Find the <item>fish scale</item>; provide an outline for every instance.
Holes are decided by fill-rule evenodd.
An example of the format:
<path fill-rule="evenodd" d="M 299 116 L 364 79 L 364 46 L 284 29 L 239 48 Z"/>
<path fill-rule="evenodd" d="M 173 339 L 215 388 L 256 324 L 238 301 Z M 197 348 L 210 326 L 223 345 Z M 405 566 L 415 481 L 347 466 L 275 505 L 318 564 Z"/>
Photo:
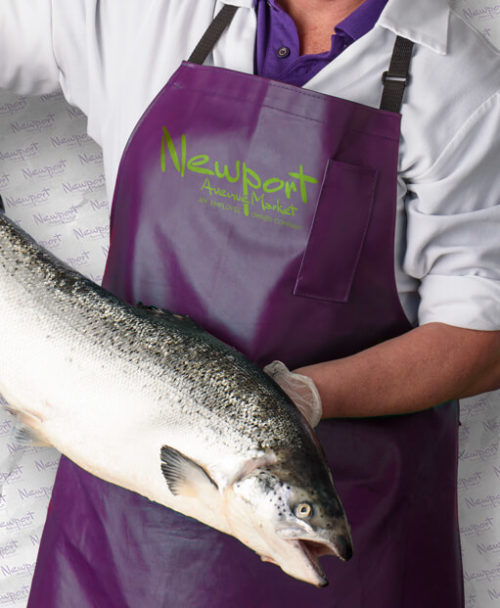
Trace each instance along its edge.
<path fill-rule="evenodd" d="M 34 432 L 92 474 L 136 492 L 232 535 L 291 575 L 319 586 L 326 583 L 317 557 L 326 552 L 348 560 L 351 553 L 350 531 L 327 465 L 313 431 L 282 390 L 265 373 L 239 353 L 206 332 L 189 319 L 147 306 L 130 306 L 61 263 L 0 212 L 0 391 L 8 398 L 11 407 Z"/>

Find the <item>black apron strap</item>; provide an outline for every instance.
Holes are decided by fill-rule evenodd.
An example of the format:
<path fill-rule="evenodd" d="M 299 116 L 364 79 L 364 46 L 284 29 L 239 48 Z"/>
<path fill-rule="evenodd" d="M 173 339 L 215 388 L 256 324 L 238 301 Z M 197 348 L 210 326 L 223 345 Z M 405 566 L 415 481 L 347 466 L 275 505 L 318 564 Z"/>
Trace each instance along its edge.
<path fill-rule="evenodd" d="M 390 64 L 388 71 L 384 72 L 382 79 L 384 86 L 380 107 L 380 109 L 400 113 L 404 91 L 409 81 L 409 68 L 412 55 L 413 46 L 413 42 L 405 38 L 398 36 L 396 39 Z"/>
<path fill-rule="evenodd" d="M 384 86 L 380 109 L 400 113 L 404 91 L 408 83 L 409 69 L 413 47 L 413 42 L 399 36 L 396 39 L 388 72 L 384 72 L 382 79 Z M 223 33 L 231 22 L 238 8 L 237 6 L 226 4 L 216 16 L 205 32 L 189 58 L 189 62 L 202 65 Z"/>
<path fill-rule="evenodd" d="M 236 6 L 226 4 L 216 16 L 202 37 L 194 50 L 188 60 L 189 62 L 202 65 L 222 34 L 232 21 L 238 7 Z"/>

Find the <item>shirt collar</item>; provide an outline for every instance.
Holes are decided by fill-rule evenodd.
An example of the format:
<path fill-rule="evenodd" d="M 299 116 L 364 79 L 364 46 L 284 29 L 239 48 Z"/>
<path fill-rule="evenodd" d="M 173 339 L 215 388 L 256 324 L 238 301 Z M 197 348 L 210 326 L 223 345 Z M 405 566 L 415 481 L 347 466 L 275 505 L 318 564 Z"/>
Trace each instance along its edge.
<path fill-rule="evenodd" d="M 443 55 L 447 54 L 448 38 L 448 28 L 450 13 L 450 8 L 447 0 L 389 0 L 376 25 L 389 29 L 397 35 L 404 37 L 416 43 L 427 47 L 439 54 Z"/>

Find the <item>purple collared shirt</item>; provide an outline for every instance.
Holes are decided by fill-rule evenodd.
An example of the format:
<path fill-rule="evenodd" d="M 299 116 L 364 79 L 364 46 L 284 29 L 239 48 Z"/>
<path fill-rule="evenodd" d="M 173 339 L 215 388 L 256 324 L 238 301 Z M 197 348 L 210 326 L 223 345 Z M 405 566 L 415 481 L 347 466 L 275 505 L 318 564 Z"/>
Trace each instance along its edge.
<path fill-rule="evenodd" d="M 348 46 L 372 29 L 386 4 L 388 0 L 366 0 L 352 13 L 335 27 L 331 37 L 332 43 L 330 51 L 312 55 L 300 55 L 299 39 L 294 21 L 279 5 L 277 0 L 256 0 L 256 8 L 258 21 L 255 58 L 255 73 L 262 76 L 300 86 L 308 81 L 327 64 L 335 58 Z"/>

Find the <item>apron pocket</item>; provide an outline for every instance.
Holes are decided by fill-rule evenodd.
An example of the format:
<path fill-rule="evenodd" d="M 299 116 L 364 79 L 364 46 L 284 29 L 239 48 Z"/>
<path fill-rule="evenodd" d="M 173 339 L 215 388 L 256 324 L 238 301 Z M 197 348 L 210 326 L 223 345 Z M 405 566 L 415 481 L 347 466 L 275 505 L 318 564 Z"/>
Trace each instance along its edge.
<path fill-rule="evenodd" d="M 347 302 L 349 296 L 371 215 L 377 175 L 377 170 L 341 162 L 329 160 L 307 244 L 293 291 L 294 295 L 336 302 Z"/>

